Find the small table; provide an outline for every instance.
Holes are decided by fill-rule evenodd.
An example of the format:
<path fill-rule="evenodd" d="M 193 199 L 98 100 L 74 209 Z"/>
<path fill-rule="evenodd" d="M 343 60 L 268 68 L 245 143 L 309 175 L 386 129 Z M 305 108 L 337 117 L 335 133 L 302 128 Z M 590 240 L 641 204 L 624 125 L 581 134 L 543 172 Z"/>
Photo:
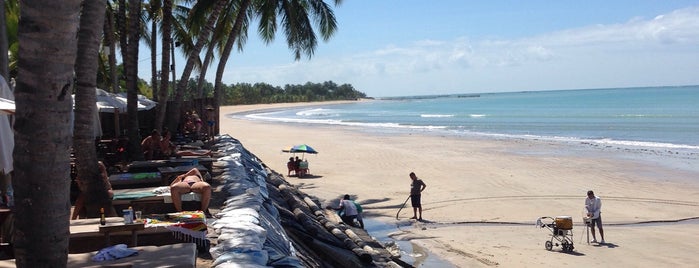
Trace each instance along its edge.
<path fill-rule="evenodd" d="M 99 232 L 104 234 L 105 238 L 106 246 L 111 246 L 110 237 L 110 233 L 112 232 L 131 231 L 132 235 L 132 246 L 134 247 L 138 246 L 137 239 L 137 231 L 144 230 L 146 225 L 142 222 L 138 223 L 128 224 L 115 224 L 99 225 Z"/>

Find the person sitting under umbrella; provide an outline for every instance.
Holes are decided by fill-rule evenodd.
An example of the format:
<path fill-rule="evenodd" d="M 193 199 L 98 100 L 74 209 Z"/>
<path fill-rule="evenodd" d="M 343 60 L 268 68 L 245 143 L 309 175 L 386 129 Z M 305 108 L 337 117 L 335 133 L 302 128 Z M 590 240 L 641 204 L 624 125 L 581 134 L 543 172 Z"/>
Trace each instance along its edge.
<path fill-rule="evenodd" d="M 296 163 L 296 162 L 293 157 L 290 157 L 288 162 L 287 163 L 288 172 L 287 176 L 290 177 L 291 175 L 290 176 L 291 171 L 294 171 L 296 175 L 298 167 Z"/>

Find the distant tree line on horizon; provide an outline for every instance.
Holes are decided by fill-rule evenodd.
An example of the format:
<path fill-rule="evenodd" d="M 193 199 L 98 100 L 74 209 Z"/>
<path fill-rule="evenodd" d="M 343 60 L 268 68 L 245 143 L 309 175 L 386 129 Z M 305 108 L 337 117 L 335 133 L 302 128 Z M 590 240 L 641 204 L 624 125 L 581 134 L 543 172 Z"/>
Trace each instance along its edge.
<path fill-rule="evenodd" d="M 297 84 L 295 85 L 287 84 L 283 87 L 270 85 L 262 82 L 253 84 L 247 83 L 238 83 L 229 85 L 223 84 L 222 87 L 221 105 L 260 104 L 294 102 L 331 101 L 340 100 L 354 100 L 367 97 L 365 93 L 358 91 L 350 84 L 345 84 L 339 85 L 332 81 L 328 81 L 320 83 L 307 82 L 304 84 Z M 213 97 L 213 84 L 206 82 L 201 88 L 197 88 L 197 81 L 191 78 L 185 94 L 185 100 L 204 97 Z M 152 97 L 152 93 L 146 82 L 142 80 L 140 90 L 145 96 Z"/>
<path fill-rule="evenodd" d="M 283 87 L 274 86 L 264 83 L 257 83 L 253 84 L 247 83 L 239 83 L 225 87 L 223 92 L 221 105 L 252 104 L 273 103 L 296 102 L 326 101 L 341 100 L 355 100 L 361 98 L 366 98 L 366 94 L 356 90 L 349 84 L 338 85 L 330 80 L 322 83 L 314 83 L 308 82 L 302 85 L 292 85 L 288 84 Z"/>

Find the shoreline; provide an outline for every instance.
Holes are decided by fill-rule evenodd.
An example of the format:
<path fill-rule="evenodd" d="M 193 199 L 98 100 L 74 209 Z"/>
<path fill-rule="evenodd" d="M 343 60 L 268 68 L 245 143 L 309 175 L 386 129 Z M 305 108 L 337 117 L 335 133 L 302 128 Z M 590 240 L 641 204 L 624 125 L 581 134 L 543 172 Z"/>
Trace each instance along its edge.
<path fill-rule="evenodd" d="M 416 132 L 376 130 L 372 129 L 364 129 L 360 126 L 336 125 L 326 124 L 289 122 L 243 119 L 237 117 L 255 113 L 275 111 L 290 108 L 304 107 L 309 108 L 331 105 L 353 103 L 358 101 L 327 101 L 329 102 L 286 103 L 247 105 L 234 106 L 234 112 L 222 114 L 222 116 L 238 120 L 242 120 L 264 124 L 282 124 L 292 127 L 317 128 L 335 128 L 350 131 L 356 131 L 368 135 L 388 136 L 397 135 L 417 135 L 436 138 L 448 138 L 481 141 L 496 141 L 520 143 L 528 143 L 532 145 L 537 145 L 565 147 L 554 152 L 548 148 L 541 151 L 546 154 L 554 153 L 559 154 L 584 154 L 596 157 L 600 155 L 611 158 L 635 161 L 642 161 L 651 164 L 660 164 L 668 168 L 684 170 L 690 172 L 699 172 L 699 165 L 693 165 L 699 158 L 699 151 L 685 148 L 663 147 L 651 147 L 640 145 L 634 145 L 598 142 L 593 140 L 583 140 L 575 141 L 541 137 L 533 137 L 529 138 L 505 135 L 490 135 L 476 134 L 472 135 L 452 134 L 428 131 Z M 688 183 L 696 179 L 687 176 Z M 361 101 L 374 101 L 369 99 L 362 99 Z M 514 150 L 509 153 L 522 153 Z M 539 154 L 542 152 L 529 152 L 533 154 Z"/>
<path fill-rule="evenodd" d="M 366 216 L 389 223 L 395 222 L 396 212 L 405 199 L 410 182 L 406 174 L 414 170 L 428 185 L 423 195 L 424 217 L 430 222 L 409 224 L 391 237 L 417 243 L 457 266 L 492 266 L 496 263 L 505 267 L 568 263 L 605 266 L 638 266 L 641 260 L 648 264 L 685 266 L 699 259 L 694 256 L 699 246 L 683 238 L 699 234 L 699 228 L 684 229 L 674 225 L 648 226 L 621 226 L 612 224 L 688 218 L 699 216 L 699 192 L 698 171 L 691 169 L 679 169 L 641 159 L 619 157 L 619 151 L 587 150 L 582 153 L 573 151 L 565 145 L 545 141 L 472 139 L 420 134 L 375 135 L 357 128 L 341 126 L 305 126 L 229 118 L 227 114 L 253 110 L 330 104 L 334 102 L 233 106 L 221 107 L 221 133 L 226 133 L 239 140 L 273 170 L 285 175 L 287 154 L 280 153 L 282 149 L 298 143 L 307 143 L 320 152 L 316 155 L 308 155 L 312 178 L 286 177 L 288 181 L 310 195 L 315 196 L 325 205 L 346 193 L 352 194 L 365 209 Z M 586 257 L 572 259 L 566 254 L 553 254 L 542 247 L 547 234 L 537 228 L 531 228 L 539 216 L 571 215 L 574 219 L 576 251 Z M 592 188 L 603 200 L 608 246 L 588 246 L 576 236 L 584 230 L 581 221 L 584 193 Z M 410 208 L 404 208 L 400 218 L 405 219 L 411 216 Z M 460 222 L 483 222 L 483 226 L 452 224 Z M 522 226 L 506 226 L 497 222 L 520 222 Z M 686 224 L 696 227 L 696 220 Z M 653 241 L 651 246 L 644 240 Z"/>

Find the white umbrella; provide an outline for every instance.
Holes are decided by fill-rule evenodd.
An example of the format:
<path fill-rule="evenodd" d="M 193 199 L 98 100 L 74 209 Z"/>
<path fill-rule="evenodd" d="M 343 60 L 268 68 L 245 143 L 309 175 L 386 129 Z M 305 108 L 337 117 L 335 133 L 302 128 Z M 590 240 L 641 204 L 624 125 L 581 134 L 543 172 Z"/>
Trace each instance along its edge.
<path fill-rule="evenodd" d="M 9 114 L 11 115 L 15 113 L 15 104 L 13 100 L 7 99 L 0 97 L 0 114 Z"/>
<path fill-rule="evenodd" d="M 126 93 L 110 93 L 102 89 L 96 88 L 95 90 L 96 98 L 96 102 L 99 112 L 104 112 L 113 113 L 117 112 L 122 114 L 127 113 L 127 100 Z M 137 95 L 138 99 L 137 107 L 138 111 L 150 110 L 156 106 L 158 102 L 155 102 L 142 95 Z"/>
<path fill-rule="evenodd" d="M 123 113 L 127 113 L 127 103 L 125 99 L 122 99 L 117 95 L 98 88 L 95 89 L 96 98 L 96 102 L 99 112 L 105 112 L 116 113 L 114 112 Z"/>
<path fill-rule="evenodd" d="M 153 101 L 142 95 L 138 94 L 137 96 L 138 100 L 138 111 L 149 110 L 153 109 L 157 104 L 157 102 Z M 127 102 L 127 93 L 123 92 L 119 93 L 117 93 L 117 98 L 125 103 Z"/>
<path fill-rule="evenodd" d="M 13 155 L 12 157 L 14 146 L 14 133 L 10 124 L 9 116 L 4 114 L 0 114 L 0 172 L 8 173 L 13 170 Z M 2 98 L 2 109 L 4 113 L 6 109 L 3 107 L 8 107 L 7 111 L 13 114 L 15 110 L 14 105 L 14 96 L 4 78 L 0 75 L 0 98 Z M 9 105 L 11 101 L 11 110 Z M 6 99 L 9 102 L 5 102 Z"/>

